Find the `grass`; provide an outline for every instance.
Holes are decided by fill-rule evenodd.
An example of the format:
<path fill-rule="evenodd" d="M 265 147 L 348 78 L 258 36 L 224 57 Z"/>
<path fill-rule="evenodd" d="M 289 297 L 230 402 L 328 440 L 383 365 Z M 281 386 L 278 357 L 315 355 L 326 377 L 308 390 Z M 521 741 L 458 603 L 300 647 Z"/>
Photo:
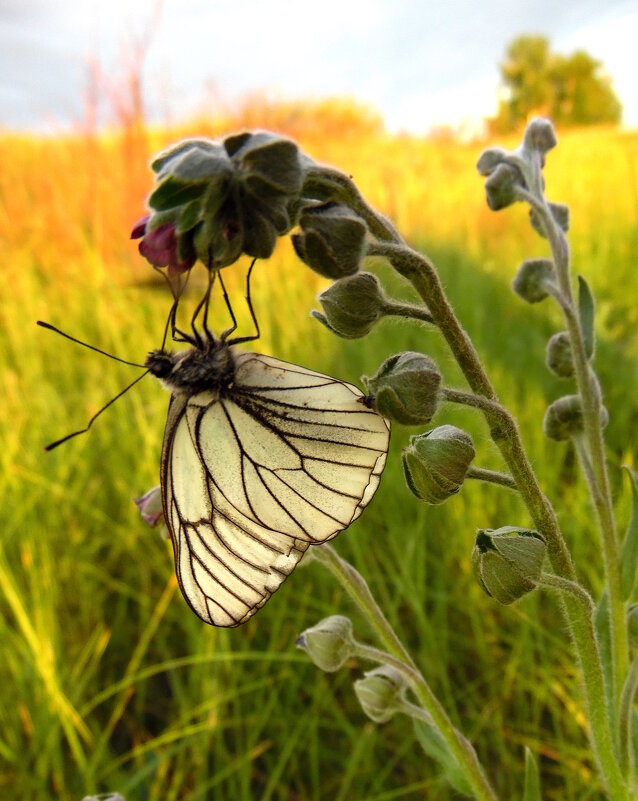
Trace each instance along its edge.
<path fill-rule="evenodd" d="M 107 137 L 42 140 L 6 136 L 0 139 L 0 238 L 4 245 L 0 350 L 3 411 L 0 427 L 0 795 L 13 800 L 74 801 L 89 793 L 118 789 L 129 801 L 217 799 L 302 801 L 455 798 L 413 740 L 409 719 L 395 719 L 381 728 L 365 720 L 351 689 L 365 665 L 353 664 L 333 675 L 322 674 L 293 646 L 298 633 L 330 613 L 351 614 L 360 640 L 370 635 L 346 598 L 319 565 L 300 567 L 250 623 L 232 632 L 206 627 L 187 609 L 175 584 L 170 546 L 143 524 L 131 500 L 157 482 L 160 444 L 168 397 L 152 379 L 145 379 L 97 421 L 91 432 L 46 455 L 41 446 L 77 428 L 138 374 L 34 326 L 41 318 L 124 358 L 139 360 L 160 342 L 169 302 L 126 237 L 150 184 L 144 161 L 150 152 L 180 134 L 138 129 Z M 375 499 L 360 521 L 337 540 L 338 550 L 358 567 L 452 716 L 475 744 L 502 798 L 520 797 L 524 745 L 540 756 L 545 798 L 578 801 L 599 799 L 586 737 L 586 722 L 568 638 L 553 596 L 536 592 L 512 608 L 499 608 L 479 590 L 471 577 L 470 554 L 476 528 L 529 522 L 513 493 L 471 483 L 443 507 L 429 508 L 412 499 L 404 485 L 399 454 L 411 431 L 395 426 L 387 471 Z M 551 308 L 525 306 L 508 288 L 518 262 L 547 248 L 528 228 L 521 208 L 490 215 L 473 167 L 480 148 L 444 141 L 315 135 L 306 128 L 304 150 L 351 172 L 368 198 L 434 258 L 461 319 L 479 347 L 503 401 L 514 409 L 544 488 L 555 501 L 582 577 L 595 590 L 602 579 L 599 551 L 587 495 L 570 450 L 542 438 L 541 421 L 547 402 L 570 390 L 543 367 L 544 344 L 560 323 Z M 575 270 L 587 276 L 599 298 L 597 363 L 612 416 L 608 431 L 610 465 L 621 520 L 628 517 L 627 491 L 621 492 L 620 463 L 636 464 L 637 378 L 638 135 L 601 130 L 565 134 L 547 166 L 550 198 L 570 203 Z M 435 331 L 386 321 L 364 341 L 340 342 L 307 316 L 324 282 L 296 261 L 288 242 L 281 242 L 271 262 L 257 266 L 252 290 L 263 334 L 259 349 L 356 382 L 397 349 L 422 349 L 438 360 L 452 386 L 461 382 Z M 435 422 L 452 421 L 473 433 L 482 466 L 501 467 L 484 425 L 467 410 L 445 409 Z M 249 326 L 241 296 L 245 264 L 227 270 L 229 288 L 242 324 Z M 407 289 L 377 265 L 385 284 L 405 296 Z M 214 318 L 222 328 L 227 322 L 219 303 Z"/>

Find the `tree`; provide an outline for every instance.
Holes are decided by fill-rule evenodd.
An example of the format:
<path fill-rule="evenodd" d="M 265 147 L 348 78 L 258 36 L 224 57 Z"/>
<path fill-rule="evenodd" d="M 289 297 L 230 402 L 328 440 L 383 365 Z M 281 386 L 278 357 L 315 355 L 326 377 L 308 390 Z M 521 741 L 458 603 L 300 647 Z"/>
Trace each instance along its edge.
<path fill-rule="evenodd" d="M 516 130 L 534 115 L 549 116 L 560 127 L 605 123 L 619 123 L 621 115 L 621 105 L 613 90 L 610 78 L 604 74 L 602 64 L 587 53 L 579 50 L 568 56 L 552 53 L 547 37 L 524 35 L 516 38 L 507 49 L 505 59 L 500 66 L 502 85 L 502 95 L 497 116 L 490 121 L 492 130 L 500 132 Z"/>

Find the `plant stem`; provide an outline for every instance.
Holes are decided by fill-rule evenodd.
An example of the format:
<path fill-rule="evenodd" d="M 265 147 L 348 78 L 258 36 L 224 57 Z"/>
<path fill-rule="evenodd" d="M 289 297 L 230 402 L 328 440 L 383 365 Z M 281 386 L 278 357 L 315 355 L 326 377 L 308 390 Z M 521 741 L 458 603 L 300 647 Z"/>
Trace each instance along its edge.
<path fill-rule="evenodd" d="M 518 487 L 512 477 L 508 474 L 472 465 L 471 464 L 466 474 L 466 478 L 469 478 L 499 485 L 514 491 L 518 491 Z"/>
<path fill-rule="evenodd" d="M 581 585 L 577 583 L 551 573 L 543 572 L 540 577 L 539 585 L 552 589 L 570 593 L 583 607 L 586 614 L 593 617 L 595 610 L 595 605 L 589 593 Z"/>
<path fill-rule="evenodd" d="M 367 250 L 372 254 L 385 256 L 402 275 L 409 279 L 431 312 L 474 393 L 485 396 L 492 404 L 487 405 L 483 412 L 490 427 L 493 440 L 501 452 L 538 531 L 544 535 L 548 546 L 548 555 L 556 573 L 572 581 L 577 580 L 572 560 L 562 535 L 554 509 L 542 491 L 522 443 L 517 423 L 508 411 L 498 403 L 497 397 L 471 340 L 458 321 L 444 293 L 435 268 L 427 258 L 405 246 L 392 243 L 378 242 Z M 572 596 L 562 596 L 583 675 L 585 693 L 589 709 L 593 749 L 597 757 L 602 777 L 614 800 L 627 798 L 627 791 L 614 750 L 609 711 L 604 690 L 602 667 L 590 616 L 584 613 L 583 607 Z"/>
<path fill-rule="evenodd" d="M 622 768 L 625 775 L 628 775 L 633 769 L 631 733 L 633 703 L 638 687 L 638 654 L 631 663 L 622 692 L 619 710 L 619 721 L 620 755 Z"/>
<path fill-rule="evenodd" d="M 413 304 L 403 303 L 392 301 L 387 301 L 382 308 L 382 312 L 386 315 L 398 316 L 406 318 L 418 320 L 432 324 L 433 319 L 427 308 Z"/>
<path fill-rule="evenodd" d="M 542 219 L 552 252 L 561 294 L 566 302 L 561 305 L 569 334 L 574 366 L 574 373 L 582 404 L 585 437 L 588 445 L 591 469 L 585 471 L 591 497 L 597 514 L 601 536 L 606 583 L 609 600 L 613 669 L 613 696 L 618 704 L 628 667 L 628 645 L 626 623 L 626 606 L 621 593 L 619 547 L 604 449 L 604 442 L 601 423 L 601 399 L 599 385 L 587 355 L 579 317 L 575 310 L 571 286 L 570 265 L 570 248 L 566 237 L 554 219 L 544 199 L 539 199 L 525 193 L 526 199 Z"/>
<path fill-rule="evenodd" d="M 476 798 L 480 801 L 497 801 L 497 796 L 488 781 L 474 749 L 468 746 L 467 740 L 457 731 L 438 700 L 374 599 L 365 581 L 355 568 L 339 556 L 332 546 L 325 544 L 314 549 L 313 554 L 338 580 L 354 601 L 389 653 L 410 668 L 412 688 L 416 696 L 433 721 L 466 776 Z"/>

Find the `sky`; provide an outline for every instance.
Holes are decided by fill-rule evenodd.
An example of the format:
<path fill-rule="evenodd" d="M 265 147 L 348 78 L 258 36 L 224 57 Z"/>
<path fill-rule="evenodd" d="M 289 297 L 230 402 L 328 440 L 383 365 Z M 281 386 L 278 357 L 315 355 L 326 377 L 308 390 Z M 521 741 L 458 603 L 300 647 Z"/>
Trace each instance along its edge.
<path fill-rule="evenodd" d="M 638 0 L 412 0 L 115 0 L 0 0 L 0 127 L 56 133 L 82 123 L 91 66 L 99 63 L 100 83 L 106 99 L 101 107 L 102 119 L 113 118 L 112 97 L 116 97 L 141 41 L 147 44 L 142 74 L 146 109 L 151 119 L 159 122 L 184 120 L 222 101 L 228 103 L 259 91 L 274 99 L 352 97 L 380 112 L 389 130 L 423 134 L 437 126 L 468 127 L 495 112 L 499 79 L 498 65 L 512 39 L 521 33 L 544 34 L 555 51 L 566 54 L 582 48 L 603 62 L 624 108 L 624 125 L 638 128 Z"/>

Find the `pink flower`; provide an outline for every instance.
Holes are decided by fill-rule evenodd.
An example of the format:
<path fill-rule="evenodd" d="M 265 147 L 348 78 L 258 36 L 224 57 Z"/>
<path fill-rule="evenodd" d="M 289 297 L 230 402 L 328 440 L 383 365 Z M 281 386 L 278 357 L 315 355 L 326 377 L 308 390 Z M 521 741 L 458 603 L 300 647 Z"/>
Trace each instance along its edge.
<path fill-rule="evenodd" d="M 164 522 L 164 518 L 160 486 L 158 485 L 147 491 L 142 497 L 134 499 L 143 519 L 152 527 L 156 527 L 160 522 Z"/>
<path fill-rule="evenodd" d="M 155 267 L 168 267 L 169 273 L 182 273 L 191 269 L 197 259 L 194 254 L 185 260 L 179 260 L 178 243 L 175 222 L 166 223 L 152 230 L 147 231 L 150 215 L 144 215 L 135 225 L 131 233 L 131 239 L 141 239 L 139 246 L 139 252 L 144 257 Z"/>

